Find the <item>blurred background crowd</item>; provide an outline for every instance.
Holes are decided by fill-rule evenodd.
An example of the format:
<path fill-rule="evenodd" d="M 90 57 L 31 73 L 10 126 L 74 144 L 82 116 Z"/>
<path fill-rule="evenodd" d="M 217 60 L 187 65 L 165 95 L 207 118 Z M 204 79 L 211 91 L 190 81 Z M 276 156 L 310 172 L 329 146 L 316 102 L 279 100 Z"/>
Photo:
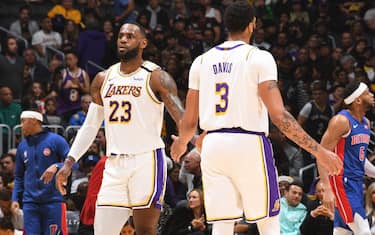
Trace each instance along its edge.
<path fill-rule="evenodd" d="M 144 52 L 144 59 L 157 63 L 172 75 L 177 84 L 179 97 L 184 102 L 188 86 L 188 70 L 195 57 L 225 40 L 226 36 L 222 14 L 226 6 L 233 0 L 3 0 L 0 3 L 0 34 L 1 44 L 0 67 L 0 107 L 1 139 L 0 198 L 1 216 L 15 216 L 16 212 L 9 209 L 7 203 L 14 178 L 14 159 L 17 146 L 22 137 L 19 124 L 21 110 L 38 109 L 44 116 L 46 127 L 62 135 L 70 141 L 85 118 L 90 103 L 89 86 L 96 73 L 117 62 L 116 43 L 117 32 L 122 23 L 137 22 L 145 28 L 149 42 Z M 286 106 L 308 133 L 319 142 L 331 117 L 343 107 L 343 89 L 347 83 L 356 79 L 368 84 L 373 93 L 375 89 L 375 0 L 251 0 L 257 12 L 257 26 L 250 43 L 272 53 L 278 66 L 278 82 Z M 287 140 L 281 132 L 271 126 L 270 135 L 274 151 L 275 163 L 279 171 L 281 194 L 285 195 L 284 210 L 296 210 L 301 212 L 300 222 L 289 221 L 288 214 L 281 216 L 283 226 L 298 232 L 289 234 L 320 234 L 307 232 L 307 227 L 313 225 L 331 227 L 331 215 L 318 208 L 313 202 L 319 201 L 319 183 L 316 179 L 316 169 L 314 157 L 303 151 Z M 179 164 L 169 162 L 168 188 L 166 194 L 166 202 L 160 222 L 159 234 L 193 234 L 185 229 L 194 219 L 191 215 L 192 211 L 203 213 L 203 201 L 201 193 L 200 154 L 193 148 Z M 92 170 L 106 152 L 105 130 L 100 130 L 95 141 L 77 166 L 71 178 L 67 199 L 70 234 L 75 234 Z M 365 179 L 364 188 L 367 193 L 365 206 L 372 226 L 375 206 L 375 186 L 371 179 Z M 170 135 L 176 133 L 176 127 L 167 112 L 162 133 L 168 148 L 171 142 Z M 239 234 L 256 234 L 256 227 L 243 223 L 238 223 L 235 231 Z M 209 226 L 197 226 L 194 234 L 209 234 Z M 372 141 L 367 158 L 375 161 Z M 375 110 L 371 110 L 366 117 L 373 121 Z M 183 223 L 185 230 L 175 227 Z M 321 222 L 315 219 L 323 217 Z M 18 222 L 13 218 L 16 227 Z"/>

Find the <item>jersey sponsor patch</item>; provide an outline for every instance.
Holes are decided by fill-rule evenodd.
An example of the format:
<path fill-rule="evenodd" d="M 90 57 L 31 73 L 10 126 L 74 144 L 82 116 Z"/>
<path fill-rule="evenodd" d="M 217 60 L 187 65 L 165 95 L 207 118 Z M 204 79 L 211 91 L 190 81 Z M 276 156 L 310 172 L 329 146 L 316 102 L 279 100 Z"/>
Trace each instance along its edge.
<path fill-rule="evenodd" d="M 47 157 L 51 155 L 51 150 L 49 148 L 45 148 L 43 151 L 44 156 L 48 156 Z"/>

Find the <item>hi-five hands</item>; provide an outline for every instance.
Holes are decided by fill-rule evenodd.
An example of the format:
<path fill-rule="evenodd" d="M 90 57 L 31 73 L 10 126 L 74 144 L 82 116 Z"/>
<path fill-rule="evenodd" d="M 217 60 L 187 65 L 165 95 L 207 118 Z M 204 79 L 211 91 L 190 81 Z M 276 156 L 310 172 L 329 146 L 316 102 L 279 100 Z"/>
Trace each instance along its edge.
<path fill-rule="evenodd" d="M 73 158 L 69 157 L 67 157 L 62 168 L 59 170 L 56 176 L 56 187 L 61 194 L 64 195 L 66 194 L 66 190 L 67 180 L 71 172 L 72 165 L 73 165 L 75 161 Z"/>
<path fill-rule="evenodd" d="M 178 163 L 179 162 L 182 155 L 186 152 L 187 148 L 187 143 L 183 143 L 179 137 L 180 136 L 172 135 L 171 137 L 173 141 L 170 152 L 173 160 Z M 206 136 L 207 132 L 203 132 L 199 135 L 197 135 L 193 136 L 192 140 L 190 140 L 190 143 L 194 144 L 198 151 L 201 152 L 203 138 Z"/>
<path fill-rule="evenodd" d="M 324 167 L 329 175 L 339 175 L 341 172 L 343 167 L 343 163 L 339 156 L 333 152 L 326 149 L 327 148 L 322 147 L 319 152 L 319 155 L 316 155 L 317 163 Z"/>

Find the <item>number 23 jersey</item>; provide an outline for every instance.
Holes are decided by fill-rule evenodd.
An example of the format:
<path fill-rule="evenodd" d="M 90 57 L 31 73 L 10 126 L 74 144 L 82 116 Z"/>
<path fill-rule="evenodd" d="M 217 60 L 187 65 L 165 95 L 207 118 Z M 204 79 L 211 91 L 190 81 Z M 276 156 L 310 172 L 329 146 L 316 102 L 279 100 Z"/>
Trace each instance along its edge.
<path fill-rule="evenodd" d="M 223 128 L 241 127 L 245 130 L 268 133 L 268 113 L 266 108 L 258 93 L 258 85 L 263 82 L 269 80 L 277 80 L 277 70 L 275 61 L 270 53 L 257 48 L 240 41 L 227 41 L 222 44 L 211 49 L 195 59 L 190 70 L 189 79 L 189 89 L 199 90 L 199 107 L 200 127 L 205 130 L 213 130 Z"/>
<path fill-rule="evenodd" d="M 158 100 L 151 90 L 149 84 L 152 71 L 161 67 L 149 61 L 145 61 L 137 70 L 129 74 L 123 74 L 120 70 L 120 63 L 112 65 L 107 71 L 106 77 L 101 89 L 101 95 L 103 102 L 104 109 L 105 127 L 107 142 L 107 155 L 116 154 L 135 154 L 147 152 L 159 148 L 163 148 L 164 144 L 161 138 L 161 132 L 163 120 L 164 104 Z"/>

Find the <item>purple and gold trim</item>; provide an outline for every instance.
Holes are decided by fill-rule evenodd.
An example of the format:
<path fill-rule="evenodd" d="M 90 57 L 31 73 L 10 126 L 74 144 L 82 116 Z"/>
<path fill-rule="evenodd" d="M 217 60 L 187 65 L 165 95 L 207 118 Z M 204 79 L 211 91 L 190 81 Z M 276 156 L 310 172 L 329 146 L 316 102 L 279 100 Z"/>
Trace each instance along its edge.
<path fill-rule="evenodd" d="M 215 48 L 222 51 L 228 51 L 244 45 L 246 44 L 241 43 L 243 44 L 238 44 L 234 46 L 230 47 L 224 47 L 216 46 Z"/>

